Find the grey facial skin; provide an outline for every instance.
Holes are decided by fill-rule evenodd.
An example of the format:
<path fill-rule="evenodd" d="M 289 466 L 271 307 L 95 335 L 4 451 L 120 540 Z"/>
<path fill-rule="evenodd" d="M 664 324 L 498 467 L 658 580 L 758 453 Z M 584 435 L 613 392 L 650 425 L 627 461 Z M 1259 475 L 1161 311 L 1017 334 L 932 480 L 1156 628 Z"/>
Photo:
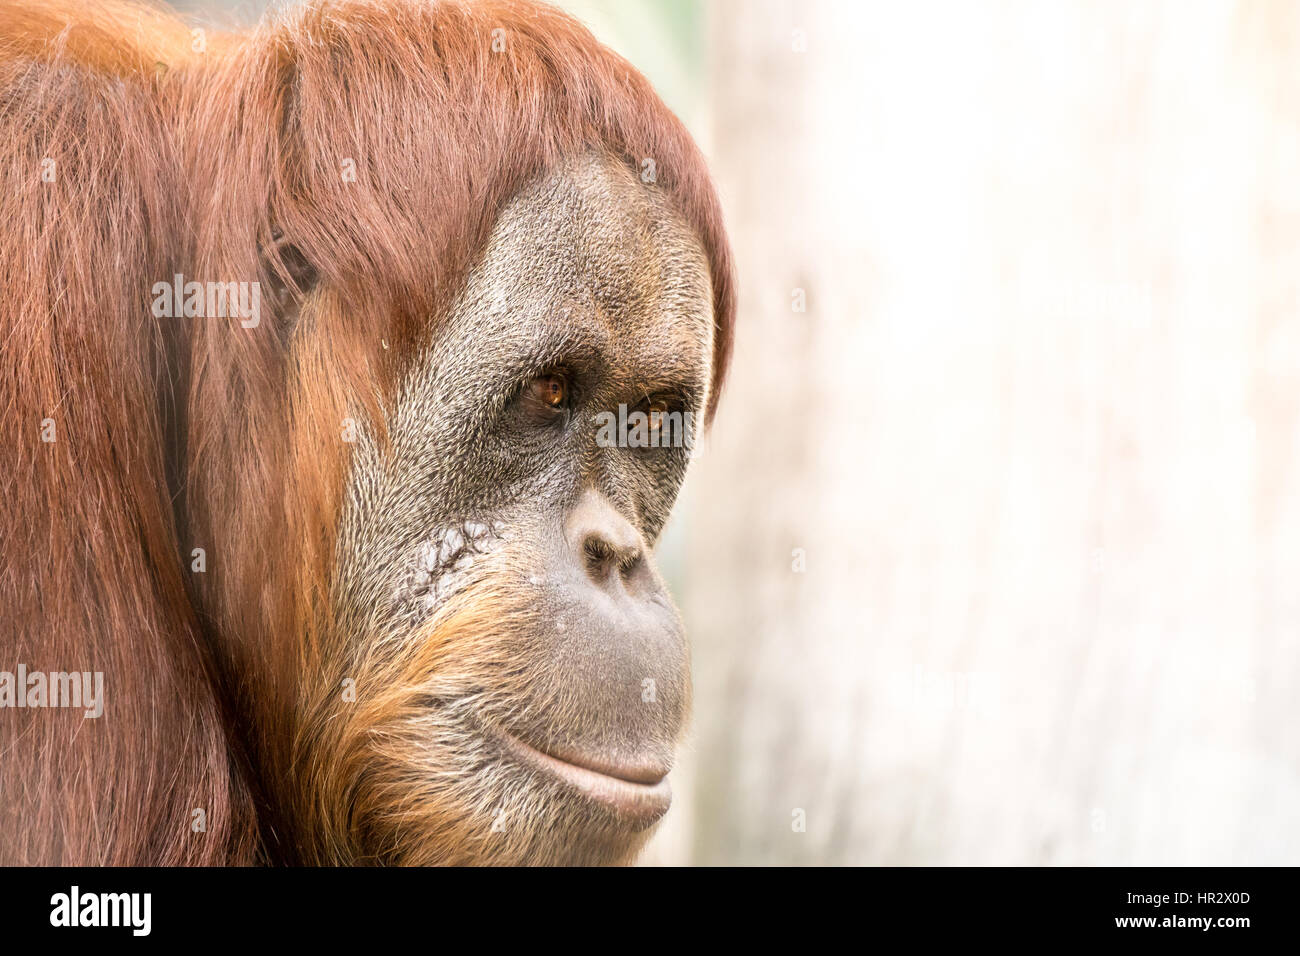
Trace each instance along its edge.
<path fill-rule="evenodd" d="M 503 522 L 497 520 L 490 526 L 483 522 L 467 521 L 456 526 L 433 531 L 419 549 L 413 560 L 408 574 L 394 597 L 399 612 L 412 626 L 425 620 L 469 579 L 477 559 L 496 550 L 509 535 Z"/>
<path fill-rule="evenodd" d="M 595 152 L 570 160 L 509 202 L 458 300 L 405 380 L 395 405 L 385 411 L 388 445 L 362 432 L 349 476 L 337 556 L 334 612 L 356 639 L 353 655 L 408 655 L 440 615 L 467 601 L 495 601 L 512 624 L 493 639 L 492 666 L 467 664 L 457 680 L 430 687 L 422 727 L 428 771 L 445 781 L 462 776 L 461 807 L 508 806 L 548 818 L 533 827 L 566 828 L 569 848 L 542 847 L 536 834 L 510 851 L 558 862 L 598 862 L 620 856 L 633 842 L 621 834 L 644 830 L 667 805 L 576 784 L 545 762 L 547 756 L 649 787 L 666 774 L 689 709 L 689 656 L 680 621 L 653 563 L 652 551 L 683 480 L 691 451 L 685 448 L 600 447 L 595 440 L 598 413 L 658 400 L 699 417 L 707 405 L 713 343 L 712 293 L 707 260 L 697 238 L 659 192 L 615 158 Z M 567 383 L 566 405 L 549 420 L 529 401 L 529 383 L 554 373 Z"/>

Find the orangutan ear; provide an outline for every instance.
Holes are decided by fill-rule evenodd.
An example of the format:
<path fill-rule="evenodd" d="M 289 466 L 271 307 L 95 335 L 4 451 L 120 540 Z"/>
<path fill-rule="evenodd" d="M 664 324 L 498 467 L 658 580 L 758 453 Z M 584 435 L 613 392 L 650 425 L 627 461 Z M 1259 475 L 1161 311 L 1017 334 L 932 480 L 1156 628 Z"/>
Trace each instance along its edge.
<path fill-rule="evenodd" d="M 283 343 L 287 346 L 296 328 L 302 304 L 317 284 L 319 276 L 318 271 L 305 254 L 278 227 L 274 226 L 270 242 L 261 248 L 261 272 L 267 283 L 265 299 L 276 330 Z"/>

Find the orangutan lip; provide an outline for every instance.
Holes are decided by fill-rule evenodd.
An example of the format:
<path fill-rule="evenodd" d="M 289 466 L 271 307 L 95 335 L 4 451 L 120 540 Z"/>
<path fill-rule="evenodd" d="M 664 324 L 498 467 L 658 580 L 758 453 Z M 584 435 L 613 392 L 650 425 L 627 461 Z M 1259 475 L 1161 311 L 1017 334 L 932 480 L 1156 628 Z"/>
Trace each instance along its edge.
<path fill-rule="evenodd" d="M 559 779 L 598 803 L 602 804 L 630 822 L 645 826 L 654 822 L 666 812 L 671 802 L 671 788 L 665 772 L 653 780 L 645 779 L 645 774 L 638 774 L 642 779 L 629 779 L 611 774 L 606 766 L 598 770 L 544 752 L 499 728 L 491 728 L 490 732 L 522 763 Z"/>

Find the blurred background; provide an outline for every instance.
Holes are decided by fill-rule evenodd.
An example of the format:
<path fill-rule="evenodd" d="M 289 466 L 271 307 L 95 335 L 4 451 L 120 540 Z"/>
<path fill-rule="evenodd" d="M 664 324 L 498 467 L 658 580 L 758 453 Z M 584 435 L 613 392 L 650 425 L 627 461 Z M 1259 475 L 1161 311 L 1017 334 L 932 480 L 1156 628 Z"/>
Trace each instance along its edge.
<path fill-rule="evenodd" d="M 697 704 L 692 737 L 674 778 L 675 804 L 645 858 L 660 864 L 1300 864 L 1300 25 L 1300 3 L 1086 0 L 907 2 L 759 0 L 573 0 L 563 4 L 649 76 L 709 155 L 738 257 L 741 314 L 731 384 L 662 545 L 662 558 L 693 638 Z M 253 21 L 263 3 L 180 2 L 198 25 Z"/>

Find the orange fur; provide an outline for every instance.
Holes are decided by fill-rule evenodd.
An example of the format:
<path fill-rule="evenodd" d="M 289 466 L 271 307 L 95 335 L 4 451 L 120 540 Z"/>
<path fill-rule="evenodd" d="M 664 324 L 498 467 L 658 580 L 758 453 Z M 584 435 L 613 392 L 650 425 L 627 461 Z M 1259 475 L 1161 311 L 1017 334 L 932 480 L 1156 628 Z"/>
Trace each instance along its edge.
<path fill-rule="evenodd" d="M 344 858 L 351 835 L 325 832 L 356 794 L 330 793 L 330 767 L 303 767 L 304 735 L 321 729 L 305 717 L 338 682 L 325 663 L 341 641 L 327 602 L 340 495 L 349 464 L 338 423 L 359 407 L 378 425 L 403 369 L 444 313 L 502 206 L 520 186 L 567 155 L 601 144 L 637 168 L 645 157 L 710 254 L 717 323 L 712 408 L 731 353 L 734 302 L 731 265 L 716 198 L 698 150 L 641 76 L 566 15 L 536 3 L 321 0 L 285 12 L 245 35 L 213 36 L 200 54 L 184 25 L 163 11 L 128 3 L 0 0 L 0 210 L 5 234 L 0 249 L 0 393 L 6 454 L 0 473 L 0 665 L 104 670 L 109 712 L 97 723 L 54 711 L 0 711 L 0 863 L 202 863 Z M 218 319 L 153 319 L 150 286 L 179 272 L 199 280 L 285 284 L 288 307 L 269 309 L 256 330 Z M 411 698 L 394 693 L 390 708 L 352 716 L 350 751 L 368 727 L 399 723 Z M 276 251 L 291 244 L 320 274 L 315 292 L 301 291 Z M 305 772 L 315 796 L 285 798 L 275 783 Z M 287 844 L 308 826 L 319 836 L 309 850 Z M 188 555 L 204 547 L 209 569 L 191 574 Z M 206 810 L 207 832 L 190 831 L 193 809 Z M 38 439 L 45 418 L 59 428 L 55 444 Z M 43 159 L 56 161 L 54 182 L 41 181 Z M 493 30 L 504 30 L 505 51 L 493 51 Z M 354 162 L 356 182 L 341 177 L 343 161 Z M 437 811 L 394 806 L 396 815 Z M 486 620 L 511 611 L 493 604 Z"/>

